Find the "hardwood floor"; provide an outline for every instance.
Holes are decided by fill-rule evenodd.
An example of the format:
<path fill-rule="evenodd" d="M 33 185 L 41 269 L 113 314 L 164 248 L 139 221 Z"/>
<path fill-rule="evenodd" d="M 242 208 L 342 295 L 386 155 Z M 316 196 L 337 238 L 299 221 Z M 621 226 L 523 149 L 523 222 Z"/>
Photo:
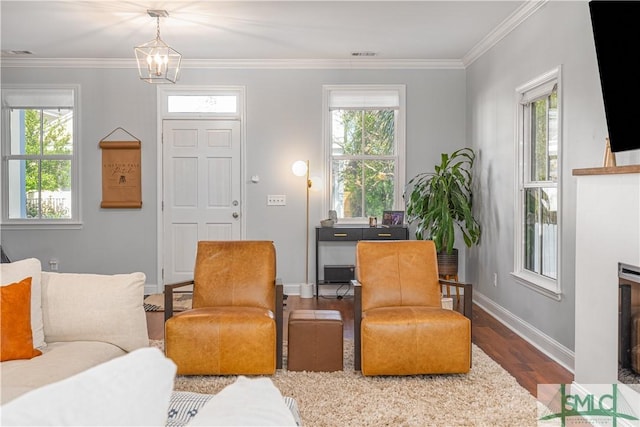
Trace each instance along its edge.
<path fill-rule="evenodd" d="M 475 304 L 472 311 L 472 341 L 513 376 L 523 388 L 527 389 L 535 397 L 537 393 L 537 384 L 567 384 L 573 381 L 573 374 L 552 360 L 495 319 Z M 344 338 L 353 339 L 353 297 L 347 297 L 340 299 L 333 297 L 325 297 L 304 299 L 297 296 L 288 296 L 284 311 L 285 337 L 287 333 L 287 324 L 288 314 L 295 309 L 318 309 L 337 310 L 341 312 L 344 324 Z"/>

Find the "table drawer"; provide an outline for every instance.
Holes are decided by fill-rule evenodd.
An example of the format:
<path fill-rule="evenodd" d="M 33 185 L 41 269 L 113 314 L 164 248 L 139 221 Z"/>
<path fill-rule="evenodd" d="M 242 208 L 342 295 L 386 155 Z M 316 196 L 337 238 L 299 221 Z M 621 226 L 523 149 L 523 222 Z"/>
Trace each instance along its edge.
<path fill-rule="evenodd" d="M 407 240 L 407 234 L 406 229 L 401 227 L 395 228 L 375 228 L 363 229 L 363 240 Z"/>
<path fill-rule="evenodd" d="M 318 230 L 319 234 L 318 235 L 319 240 L 324 241 L 356 241 L 362 239 L 362 228 L 351 228 L 343 227 L 345 228 L 335 227 L 337 228 L 329 227 L 325 228 L 321 228 Z"/>

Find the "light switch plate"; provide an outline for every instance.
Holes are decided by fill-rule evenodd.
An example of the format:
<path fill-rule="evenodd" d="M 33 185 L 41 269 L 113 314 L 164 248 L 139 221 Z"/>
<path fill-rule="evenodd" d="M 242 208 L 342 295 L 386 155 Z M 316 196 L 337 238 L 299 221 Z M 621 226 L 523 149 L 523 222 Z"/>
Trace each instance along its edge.
<path fill-rule="evenodd" d="M 268 195 L 267 198 L 267 206 L 285 206 L 286 204 L 286 195 Z"/>

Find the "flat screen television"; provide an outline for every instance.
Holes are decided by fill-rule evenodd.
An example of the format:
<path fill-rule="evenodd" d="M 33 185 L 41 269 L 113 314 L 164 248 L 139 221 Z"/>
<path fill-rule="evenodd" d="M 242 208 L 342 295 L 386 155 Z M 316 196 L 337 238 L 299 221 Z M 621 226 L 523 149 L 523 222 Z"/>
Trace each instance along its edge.
<path fill-rule="evenodd" d="M 606 118 L 611 150 L 616 152 L 640 149 L 640 112 L 638 106 L 640 99 L 640 1 L 594 0 L 590 0 L 589 6 Z"/>

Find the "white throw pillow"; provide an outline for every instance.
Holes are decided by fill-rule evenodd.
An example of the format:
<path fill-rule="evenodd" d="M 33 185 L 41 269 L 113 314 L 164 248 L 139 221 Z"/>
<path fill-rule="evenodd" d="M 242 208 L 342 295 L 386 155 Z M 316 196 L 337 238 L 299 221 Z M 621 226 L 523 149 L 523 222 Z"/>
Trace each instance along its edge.
<path fill-rule="evenodd" d="M 4 263 L 0 264 L 0 278 L 1 286 L 3 286 L 18 282 L 27 277 L 31 277 L 31 325 L 33 340 L 33 346 L 40 349 L 46 345 L 44 334 L 42 305 L 41 292 L 41 261 L 35 258 L 29 258 L 9 263 Z"/>
<path fill-rule="evenodd" d="M 237 380 L 212 397 L 198 412 L 196 416 L 188 422 L 187 426 L 293 426 L 297 425 L 291 412 L 287 406 L 280 392 L 269 378 L 262 378 L 250 379 L 240 375 Z"/>
<path fill-rule="evenodd" d="M 146 318 L 143 305 L 145 277 L 144 273 L 117 274 L 112 275 L 63 273 L 42 272 L 43 313 L 45 338 L 47 342 L 80 341 L 104 341 L 118 346 L 126 351 L 149 346 Z"/>
<path fill-rule="evenodd" d="M 61 381 L 39 388 L 20 396 L 1 407 L 0 425 L 7 426 L 165 426 L 167 418 L 167 413 L 177 366 L 159 350 L 154 348 L 144 348 L 130 353 L 99 365 Z"/>

